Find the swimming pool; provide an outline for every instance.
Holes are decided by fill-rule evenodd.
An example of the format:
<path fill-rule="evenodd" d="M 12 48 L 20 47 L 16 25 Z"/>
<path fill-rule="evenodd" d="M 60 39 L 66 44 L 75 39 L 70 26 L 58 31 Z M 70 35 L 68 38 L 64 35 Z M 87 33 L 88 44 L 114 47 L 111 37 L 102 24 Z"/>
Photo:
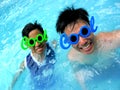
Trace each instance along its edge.
<path fill-rule="evenodd" d="M 7 90 L 8 86 L 9 86 L 14 75 L 17 71 L 21 62 L 22 62 L 25 57 L 29 52 L 29 50 L 25 51 L 20 48 L 21 32 L 21 31 L 25 24 L 29 22 L 33 22 L 36 20 L 42 24 L 42 25 L 48 32 L 49 41 L 53 40 L 54 39 L 59 39 L 59 35 L 55 32 L 55 25 L 57 17 L 60 11 L 67 6 L 71 6 L 72 5 L 77 8 L 81 7 L 85 8 L 89 13 L 91 17 L 93 14 L 96 20 L 96 23 L 99 27 L 98 31 L 95 33 L 97 33 L 104 30 L 105 31 L 111 31 L 116 29 L 120 29 L 120 1 L 118 0 L 97 0 L 99 1 L 93 0 L 92 1 L 86 0 L 69 0 L 63 1 L 65 0 L 59 0 L 55 1 L 51 0 L 46 1 L 42 0 L 14 0 L 0 0 L 0 21 L 1 19 L 0 26 L 0 55 L 0 90 Z M 71 66 L 70 68 L 69 62 L 66 57 L 67 55 L 67 51 L 63 50 L 60 47 L 57 51 L 59 56 L 57 61 L 56 68 L 56 76 L 59 76 L 58 81 L 51 89 L 51 90 L 81 90 L 81 88 L 78 83 L 75 79 L 72 73 Z M 94 86 L 95 82 L 91 82 L 91 84 L 88 84 L 89 89 L 92 90 L 120 90 L 120 85 L 119 78 L 115 81 L 107 80 Z M 27 70 L 26 72 L 22 74 L 15 87 L 14 90 L 29 90 L 33 87 L 32 86 L 29 82 L 29 74 L 27 74 Z M 65 57 L 63 60 L 63 56 Z M 120 63 L 119 60 L 118 63 Z M 52 36 L 54 35 L 55 37 Z"/>

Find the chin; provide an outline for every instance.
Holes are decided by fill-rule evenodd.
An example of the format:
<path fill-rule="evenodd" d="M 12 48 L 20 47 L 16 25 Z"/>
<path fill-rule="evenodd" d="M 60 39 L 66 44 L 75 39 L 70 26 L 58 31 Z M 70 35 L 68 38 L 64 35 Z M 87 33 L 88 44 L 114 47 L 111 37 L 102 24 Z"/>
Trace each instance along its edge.
<path fill-rule="evenodd" d="M 38 54 L 42 54 L 43 52 L 43 50 L 40 51 L 34 50 L 31 52 Z"/>
<path fill-rule="evenodd" d="M 38 54 L 42 54 L 42 52 L 35 52 Z"/>
<path fill-rule="evenodd" d="M 42 51 L 36 51 L 37 54 L 42 54 L 44 52 Z"/>
<path fill-rule="evenodd" d="M 92 54 L 94 52 L 92 51 L 90 52 L 82 52 L 85 54 Z"/>

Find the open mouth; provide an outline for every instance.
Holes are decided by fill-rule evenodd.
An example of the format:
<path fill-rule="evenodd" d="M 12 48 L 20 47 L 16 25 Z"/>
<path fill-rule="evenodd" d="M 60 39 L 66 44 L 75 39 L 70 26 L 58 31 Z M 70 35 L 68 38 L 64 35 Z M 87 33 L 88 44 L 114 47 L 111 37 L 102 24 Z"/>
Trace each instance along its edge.
<path fill-rule="evenodd" d="M 93 44 L 92 40 L 89 40 L 89 41 L 85 43 L 81 48 L 80 46 L 80 50 L 81 50 L 87 53 L 88 51 L 88 53 L 92 50 L 93 46 Z"/>

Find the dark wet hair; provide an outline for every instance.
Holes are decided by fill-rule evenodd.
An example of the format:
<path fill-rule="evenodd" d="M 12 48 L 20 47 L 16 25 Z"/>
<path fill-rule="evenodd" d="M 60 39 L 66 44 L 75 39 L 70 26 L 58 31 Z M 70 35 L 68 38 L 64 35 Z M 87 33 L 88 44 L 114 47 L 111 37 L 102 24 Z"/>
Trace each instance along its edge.
<path fill-rule="evenodd" d="M 38 29 L 42 34 L 44 32 L 42 27 L 40 23 L 36 23 L 38 22 L 36 20 L 33 25 L 33 23 L 30 23 L 26 24 L 22 31 L 22 35 L 23 37 L 26 36 L 28 37 L 30 32 L 35 29 Z"/>
<path fill-rule="evenodd" d="M 88 16 L 89 16 L 87 11 L 85 9 L 81 8 L 75 9 L 72 7 L 67 7 L 67 8 L 63 10 L 65 11 L 62 11 L 58 17 L 56 24 L 56 31 L 59 33 L 63 33 L 66 26 L 71 23 L 74 23 L 78 20 L 83 20 L 87 22 L 89 25 L 89 21 Z"/>

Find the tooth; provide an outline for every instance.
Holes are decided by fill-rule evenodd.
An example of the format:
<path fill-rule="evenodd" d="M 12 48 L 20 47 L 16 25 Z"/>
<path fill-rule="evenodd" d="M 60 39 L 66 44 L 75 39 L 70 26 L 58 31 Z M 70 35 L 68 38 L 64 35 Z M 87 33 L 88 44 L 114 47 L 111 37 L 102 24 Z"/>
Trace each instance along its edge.
<path fill-rule="evenodd" d="M 87 44 L 87 46 L 82 47 L 85 49 L 89 47 L 90 45 L 91 44 Z"/>

